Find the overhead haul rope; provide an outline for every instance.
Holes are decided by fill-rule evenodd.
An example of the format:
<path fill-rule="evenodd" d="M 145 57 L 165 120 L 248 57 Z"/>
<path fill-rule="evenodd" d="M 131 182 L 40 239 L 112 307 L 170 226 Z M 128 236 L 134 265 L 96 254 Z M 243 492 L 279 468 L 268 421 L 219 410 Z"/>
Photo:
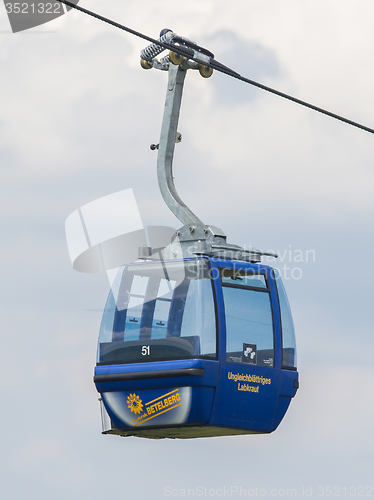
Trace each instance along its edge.
<path fill-rule="evenodd" d="M 209 62 L 205 64 L 217 71 L 228 75 L 239 80 L 286 99 L 313 110 L 368 132 L 374 134 L 374 129 L 365 126 L 336 114 L 294 97 L 269 87 L 245 77 L 220 63 L 213 58 L 209 58 Z M 127 32 L 136 36 L 144 39 L 165 49 L 170 50 L 189 59 L 194 59 L 196 56 L 196 50 L 166 42 L 162 42 L 118 23 L 93 12 L 74 4 L 67 0 L 56 0 L 62 3 L 81 12 Z"/>

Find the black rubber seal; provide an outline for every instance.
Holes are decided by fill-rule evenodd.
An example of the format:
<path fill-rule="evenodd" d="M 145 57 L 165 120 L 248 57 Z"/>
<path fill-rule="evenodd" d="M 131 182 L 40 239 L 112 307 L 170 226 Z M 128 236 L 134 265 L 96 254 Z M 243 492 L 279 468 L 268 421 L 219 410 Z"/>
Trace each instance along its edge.
<path fill-rule="evenodd" d="M 160 378 L 177 377 L 186 377 L 193 376 L 204 377 L 204 368 L 185 368 L 183 369 L 179 369 L 152 371 L 139 372 L 117 373 L 94 375 L 94 383 L 102 383 L 113 382 L 126 381 L 139 380 Z"/>

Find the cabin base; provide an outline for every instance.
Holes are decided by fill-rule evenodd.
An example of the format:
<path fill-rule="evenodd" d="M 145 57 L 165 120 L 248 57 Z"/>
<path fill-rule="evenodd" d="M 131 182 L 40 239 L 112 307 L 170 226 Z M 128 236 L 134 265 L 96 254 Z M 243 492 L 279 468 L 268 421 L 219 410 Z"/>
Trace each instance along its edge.
<path fill-rule="evenodd" d="M 134 437 L 140 437 L 150 439 L 163 439 L 167 438 L 172 439 L 187 439 L 196 438 L 215 437 L 230 436 L 248 434 L 264 434 L 261 432 L 251 431 L 213 426 L 188 426 L 184 427 L 164 428 L 145 429 L 147 430 L 138 431 L 114 429 L 103 431 L 102 434 L 112 434 L 127 437 L 133 436 Z"/>

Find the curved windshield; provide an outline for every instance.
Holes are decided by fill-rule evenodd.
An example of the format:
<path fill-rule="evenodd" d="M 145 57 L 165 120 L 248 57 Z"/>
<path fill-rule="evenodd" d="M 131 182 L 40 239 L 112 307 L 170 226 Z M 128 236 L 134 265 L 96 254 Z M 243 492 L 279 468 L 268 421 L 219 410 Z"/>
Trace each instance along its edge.
<path fill-rule="evenodd" d="M 97 360 L 99 364 L 112 364 L 203 357 L 216 359 L 216 324 L 213 292 L 208 263 L 203 258 L 185 261 L 153 262 L 135 263 L 120 269 L 110 292 L 104 313 L 100 330 Z"/>
<path fill-rule="evenodd" d="M 278 271 L 274 270 L 274 274 L 276 281 L 278 293 L 280 309 L 282 330 L 282 368 L 296 368 L 297 364 L 295 331 L 291 311 L 289 303 L 284 286 Z"/>

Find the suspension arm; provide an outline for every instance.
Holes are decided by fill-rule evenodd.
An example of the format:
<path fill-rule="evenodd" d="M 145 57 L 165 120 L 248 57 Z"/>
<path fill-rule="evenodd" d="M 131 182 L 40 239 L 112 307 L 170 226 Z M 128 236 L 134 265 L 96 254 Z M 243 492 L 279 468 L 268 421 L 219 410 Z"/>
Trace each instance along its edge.
<path fill-rule="evenodd" d="M 179 196 L 174 185 L 172 165 L 181 103 L 184 81 L 187 72 L 174 64 L 170 64 L 168 74 L 168 85 L 160 139 L 158 151 L 157 171 L 159 187 L 163 198 L 166 204 L 172 212 L 184 225 L 193 224 L 199 224 L 203 225 L 203 223 L 185 204 Z"/>

